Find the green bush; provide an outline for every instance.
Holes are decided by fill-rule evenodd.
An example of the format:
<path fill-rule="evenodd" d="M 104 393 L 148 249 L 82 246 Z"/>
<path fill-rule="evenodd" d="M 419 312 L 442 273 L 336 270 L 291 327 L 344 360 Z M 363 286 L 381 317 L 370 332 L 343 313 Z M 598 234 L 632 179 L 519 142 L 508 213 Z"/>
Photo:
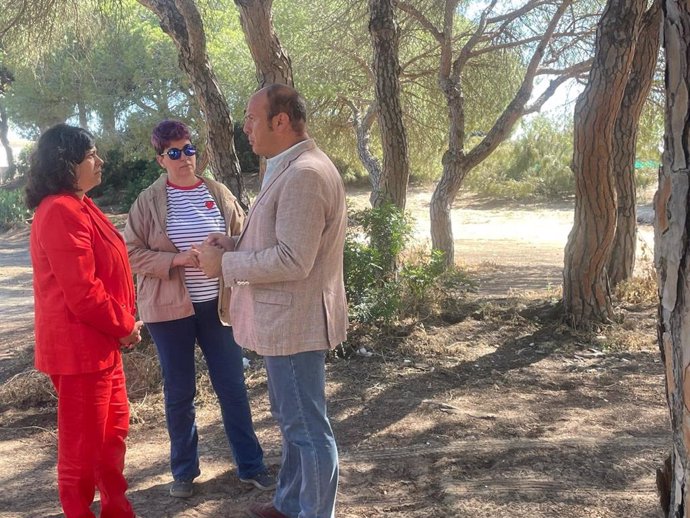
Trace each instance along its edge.
<path fill-rule="evenodd" d="M 15 177 L 19 177 L 24 176 L 28 172 L 29 166 L 30 157 L 33 152 L 35 148 L 35 143 L 32 142 L 22 148 L 17 157 L 15 161 L 16 169 L 15 173 Z"/>
<path fill-rule="evenodd" d="M 360 211 L 351 215 L 350 219 L 356 226 L 350 228 L 346 240 L 344 254 L 345 282 L 352 320 L 368 323 L 382 322 L 390 323 L 399 315 L 401 307 L 401 297 L 400 286 L 393 280 L 392 258 L 396 258 L 403 249 L 409 238 L 411 226 L 406 215 L 392 204 L 387 204 L 382 207 Z"/>
<path fill-rule="evenodd" d="M 389 325 L 407 316 L 418 317 L 424 308 L 428 308 L 448 290 L 456 288 L 460 283 L 467 285 L 465 277 L 461 282 L 455 270 L 444 272 L 444 257 L 442 252 L 408 248 L 413 234 L 410 217 L 390 203 L 378 208 L 369 209 L 352 214 L 350 219 L 355 224 L 348 229 L 344 253 L 345 283 L 351 320 L 366 324 L 378 324 Z"/>
<path fill-rule="evenodd" d="M 405 213 L 391 203 L 386 203 L 381 206 L 370 210 L 365 210 L 355 217 L 368 237 L 376 261 L 381 272 L 381 277 L 387 278 L 394 273 L 396 261 L 411 239 L 413 231 L 412 219 L 409 213 Z"/>
<path fill-rule="evenodd" d="M 560 128 L 557 123 L 546 117 L 540 116 L 531 120 L 519 136 L 504 142 L 483 162 L 469 172 L 464 185 L 470 190 L 485 197 L 516 200 L 557 200 L 573 196 L 575 192 L 575 180 L 570 165 L 573 154 L 573 140 L 572 127 Z M 643 165 L 651 162 L 651 167 L 638 167 L 635 171 L 638 192 L 642 193 L 656 182 L 658 174 L 655 159 L 642 161 Z M 638 144 L 638 155 L 641 148 Z"/>
<path fill-rule="evenodd" d="M 114 205 L 121 211 L 127 212 L 139 193 L 156 180 L 164 171 L 155 160 L 127 160 L 121 150 L 116 148 L 107 152 L 105 158 L 105 164 L 103 170 L 103 180 L 100 186 L 90 192 L 90 196 L 96 198 L 103 197 L 107 203 Z"/>
<path fill-rule="evenodd" d="M 341 176 L 345 184 L 355 186 L 368 186 L 370 183 L 367 171 L 362 167 L 355 167 L 346 161 L 340 158 L 334 157 L 333 162 Z"/>
<path fill-rule="evenodd" d="M 574 195 L 574 177 L 570 167 L 572 156 L 572 128 L 559 128 L 554 121 L 544 117 L 537 117 L 529 123 L 524 132 L 518 137 L 505 142 L 488 158 L 469 173 L 465 185 L 471 190 L 487 197 L 521 200 L 551 200 L 564 198 Z"/>
<path fill-rule="evenodd" d="M 443 252 L 437 250 L 433 250 L 429 256 L 423 256 L 421 260 L 416 262 L 409 262 L 402 265 L 399 274 L 408 293 L 410 300 L 415 301 L 423 301 L 439 278 L 444 272 L 445 265 Z"/>
<path fill-rule="evenodd" d="M 0 230 L 6 230 L 23 222 L 30 218 L 31 213 L 26 207 L 22 190 L 0 190 Z"/>

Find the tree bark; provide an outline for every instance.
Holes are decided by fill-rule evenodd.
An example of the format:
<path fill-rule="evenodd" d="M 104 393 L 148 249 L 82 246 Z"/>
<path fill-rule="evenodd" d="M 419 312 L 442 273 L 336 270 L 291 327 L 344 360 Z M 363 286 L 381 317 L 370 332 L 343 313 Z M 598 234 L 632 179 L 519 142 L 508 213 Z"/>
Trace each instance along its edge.
<path fill-rule="evenodd" d="M 564 283 L 563 290 L 565 317 L 575 327 L 610 321 L 613 313 L 607 271 L 616 225 L 616 194 L 612 170 L 612 145 L 613 131 L 625 89 L 635 49 L 635 38 L 647 0 L 609 0 L 598 26 L 594 59 L 587 86 L 576 102 L 574 126 L 574 153 L 572 167 L 575 176 L 576 190 L 574 223 L 565 250 Z"/>
<path fill-rule="evenodd" d="M 273 26 L 272 17 L 272 0 L 234 0 L 240 14 L 240 19 L 246 41 L 255 64 L 258 84 L 259 89 L 270 84 L 278 83 L 294 86 L 291 60 L 281 45 Z M 262 182 L 266 166 L 265 157 L 260 157 L 259 164 L 259 181 Z"/>
<path fill-rule="evenodd" d="M 206 40 L 201 17 L 194 0 L 138 0 L 141 4 L 153 11 L 159 18 L 163 31 L 170 35 L 178 50 L 179 65 L 189 79 L 201 111 L 206 119 L 208 139 L 207 151 L 212 171 L 217 178 L 228 186 L 246 210 L 249 203 L 233 141 L 233 122 L 227 102 L 223 95 L 208 58 L 206 47 Z"/>
<path fill-rule="evenodd" d="M 240 14 L 240 19 L 246 41 L 255 64 L 258 84 L 260 88 L 270 84 L 278 83 L 294 86 L 291 62 L 289 57 L 282 47 L 274 29 L 272 21 L 272 0 L 234 0 Z"/>
<path fill-rule="evenodd" d="M 372 188 L 372 193 L 370 197 L 370 201 L 373 207 L 374 202 L 373 197 L 381 175 L 381 163 L 373 153 L 370 147 L 370 132 L 377 113 L 377 106 L 375 102 L 369 104 L 366 111 L 362 117 L 361 112 L 353 102 L 347 99 L 343 99 L 343 102 L 348 105 L 352 113 L 352 124 L 355 131 L 356 145 L 359 159 L 367 171 Z"/>
<path fill-rule="evenodd" d="M 375 78 L 375 90 L 378 109 L 378 120 L 383 153 L 383 165 L 379 179 L 372 193 L 372 206 L 377 207 L 389 201 L 404 211 L 406 200 L 406 194 L 409 177 L 409 160 L 407 136 L 403 122 L 400 96 L 399 29 L 395 21 L 393 0 L 369 0 L 370 17 L 369 27 L 373 48 L 373 70 Z"/>
<path fill-rule="evenodd" d="M 532 53 L 521 84 L 515 95 L 479 144 L 466 153 L 465 108 L 462 90 L 462 71 L 470 58 L 473 49 L 484 36 L 489 14 L 498 0 L 493 0 L 486 9 L 475 31 L 454 59 L 453 53 L 455 17 L 458 0 L 447 0 L 445 4 L 444 25 L 443 30 L 434 33 L 441 46 L 439 73 L 439 86 L 446 100 L 449 116 L 448 147 L 442 158 L 443 172 L 432 196 L 430 208 L 432 247 L 443 252 L 446 267 L 451 269 L 455 265 L 454 244 L 451 220 L 451 206 L 468 172 L 488 157 L 509 135 L 516 122 L 526 113 L 537 110 L 553 93 L 557 87 L 567 76 L 562 76 L 552 81 L 546 91 L 532 106 L 528 107 L 538 69 L 560 20 L 566 10 L 572 4 L 571 0 L 564 0 L 555 11 L 547 28 Z M 420 16 L 419 12 L 398 1 L 398 6 L 414 16 Z M 431 23 L 427 20 L 425 26 Z"/>
<path fill-rule="evenodd" d="M 84 103 L 81 97 L 77 101 L 77 109 L 79 122 L 79 126 L 85 129 L 88 129 L 88 110 Z"/>
<path fill-rule="evenodd" d="M 690 314 L 688 306 L 690 299 L 690 257 L 688 253 L 688 236 L 690 228 L 689 185 L 690 169 L 689 165 L 690 147 L 687 138 L 687 129 L 690 123 L 690 6 L 687 1 L 665 0 L 663 5 L 664 13 L 664 47 L 666 55 L 666 69 L 665 78 L 666 98 L 665 147 L 660 170 L 659 187 L 655 197 L 655 263 L 659 284 L 658 337 L 660 350 L 666 373 L 667 400 L 670 412 L 672 433 L 672 480 L 667 517 L 690 517 L 689 495 L 690 483 Z"/>
<path fill-rule="evenodd" d="M 642 19 L 631 69 L 614 129 L 613 140 L 613 175 L 616 183 L 617 203 L 617 220 L 614 240 L 608 267 L 609 281 L 612 288 L 621 282 L 632 277 L 634 270 L 637 234 L 635 161 L 639 122 L 641 113 L 652 85 L 659 50 L 661 31 L 661 0 L 655 0 Z"/>
<path fill-rule="evenodd" d="M 14 159 L 13 151 L 10 145 L 8 135 L 9 128 L 8 127 L 8 121 L 7 110 L 0 100 L 0 142 L 5 150 L 8 165 L 8 169 L 5 171 L 4 178 L 0 178 L 0 182 L 6 182 L 12 179 L 16 170 L 16 165 Z"/>

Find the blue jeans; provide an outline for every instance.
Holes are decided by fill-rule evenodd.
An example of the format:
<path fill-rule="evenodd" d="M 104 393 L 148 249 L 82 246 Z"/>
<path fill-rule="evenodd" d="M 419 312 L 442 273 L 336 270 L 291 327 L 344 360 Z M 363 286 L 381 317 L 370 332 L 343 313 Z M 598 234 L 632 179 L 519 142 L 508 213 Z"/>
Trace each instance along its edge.
<path fill-rule="evenodd" d="M 234 340 L 231 328 L 221 325 L 217 311 L 217 299 L 210 301 L 194 304 L 195 316 L 170 321 L 146 324 L 156 346 L 163 376 L 166 420 L 171 444 L 171 471 L 175 480 L 192 480 L 200 474 L 197 444 L 198 436 L 195 420 L 195 410 L 196 378 L 194 352 L 197 339 L 206 361 L 212 385 L 219 400 L 223 423 L 240 478 L 249 478 L 265 470 L 262 449 L 254 431 L 244 378 L 242 351 Z"/>
<path fill-rule="evenodd" d="M 273 502 L 276 509 L 291 518 L 333 518 L 338 481 L 338 456 L 336 443 L 327 414 L 325 392 L 325 351 L 312 351 L 286 356 L 265 356 L 271 412 L 278 423 L 282 434 L 282 461 Z"/>

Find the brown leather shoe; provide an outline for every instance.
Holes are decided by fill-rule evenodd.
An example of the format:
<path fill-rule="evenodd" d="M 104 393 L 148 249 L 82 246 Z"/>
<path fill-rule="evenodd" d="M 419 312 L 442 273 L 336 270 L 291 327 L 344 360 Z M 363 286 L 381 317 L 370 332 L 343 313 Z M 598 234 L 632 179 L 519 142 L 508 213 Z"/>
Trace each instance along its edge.
<path fill-rule="evenodd" d="M 254 503 L 248 507 L 247 512 L 247 516 L 254 518 L 290 518 L 285 515 L 277 510 L 271 503 Z"/>

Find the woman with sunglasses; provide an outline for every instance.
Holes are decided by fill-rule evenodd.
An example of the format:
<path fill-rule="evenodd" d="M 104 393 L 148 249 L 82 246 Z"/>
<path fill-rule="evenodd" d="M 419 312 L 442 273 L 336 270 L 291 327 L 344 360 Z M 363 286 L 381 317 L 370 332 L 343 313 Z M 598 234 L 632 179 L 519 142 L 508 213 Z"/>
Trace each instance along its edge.
<path fill-rule="evenodd" d="M 196 173 L 196 153 L 188 127 L 179 121 L 166 120 L 156 125 L 151 138 L 157 161 L 166 172 L 139 195 L 130 210 L 124 234 L 133 271 L 137 274 L 137 302 L 140 315 L 151 335 L 156 346 L 163 376 L 166 420 L 170 439 L 170 460 L 173 482 L 170 488 L 171 496 L 185 498 L 193 496 L 193 480 L 200 475 L 194 400 L 196 391 L 195 346 L 198 342 L 207 364 L 210 379 L 219 401 L 224 428 L 231 447 L 240 480 L 263 490 L 274 489 L 275 482 L 264 466 L 262 449 L 254 431 L 244 378 L 242 350 L 234 340 L 231 328 L 227 326 L 227 304 L 219 304 L 219 300 L 227 301 L 227 297 L 219 297 L 222 286 L 217 279 L 208 279 L 200 269 L 196 253 L 191 245 L 202 243 L 211 232 L 239 234 L 244 216 L 242 208 L 226 186 Z"/>
<path fill-rule="evenodd" d="M 35 211 L 31 227 L 30 248 L 34 279 L 35 323 L 35 367 L 49 375 L 57 394 L 58 447 L 57 464 L 58 491 L 65 518 L 91 518 L 95 516 L 90 508 L 97 488 L 100 492 L 101 518 L 134 518 L 134 512 L 125 494 L 127 485 L 123 472 L 130 411 L 120 348 L 128 348 L 139 342 L 142 323 L 134 318 L 134 288 L 125 244 L 119 232 L 86 193 L 101 183 L 103 160 L 98 156 L 93 135 L 84 129 L 59 123 L 42 133 L 30 161 L 26 194 L 27 206 Z"/>

